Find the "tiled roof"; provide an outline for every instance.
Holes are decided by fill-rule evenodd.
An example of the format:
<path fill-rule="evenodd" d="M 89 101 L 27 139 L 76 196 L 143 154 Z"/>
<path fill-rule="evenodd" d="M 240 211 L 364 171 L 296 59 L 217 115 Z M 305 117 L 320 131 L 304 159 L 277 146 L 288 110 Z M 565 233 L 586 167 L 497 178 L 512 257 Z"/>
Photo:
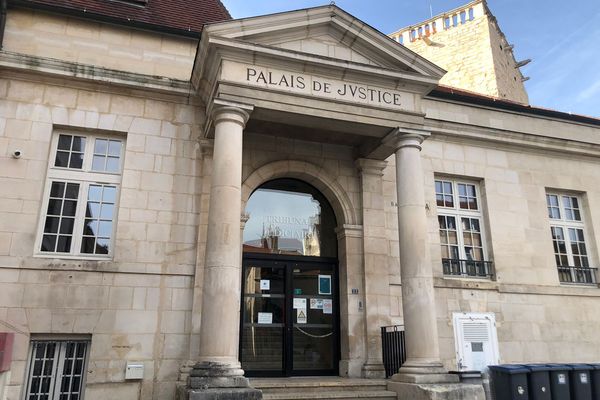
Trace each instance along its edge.
<path fill-rule="evenodd" d="M 13 5 L 44 9 L 52 11 L 63 12 L 83 17 L 98 18 L 121 24 L 168 31 L 175 33 L 183 33 L 187 32 L 191 35 L 200 32 L 205 24 L 231 19 L 229 12 L 219 0 L 9 0 L 9 5 Z"/>

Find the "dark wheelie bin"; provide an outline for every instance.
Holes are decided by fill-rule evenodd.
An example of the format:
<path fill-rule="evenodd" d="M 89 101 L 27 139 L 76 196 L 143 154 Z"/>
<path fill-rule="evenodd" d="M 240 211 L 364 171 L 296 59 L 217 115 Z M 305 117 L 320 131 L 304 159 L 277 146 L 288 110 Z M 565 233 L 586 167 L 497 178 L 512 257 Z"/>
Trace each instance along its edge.
<path fill-rule="evenodd" d="M 564 364 L 547 364 L 550 370 L 550 384 L 551 390 L 552 400 L 571 400 L 569 377 L 569 372 L 571 369 L 568 365 Z"/>
<path fill-rule="evenodd" d="M 572 400 L 592 400 L 592 386 L 590 373 L 593 368 L 587 364 L 568 364 L 571 368 L 570 374 L 571 394 Z"/>
<path fill-rule="evenodd" d="M 588 364 L 593 368 L 590 372 L 591 379 L 592 385 L 592 399 L 595 400 L 600 400 L 600 363 L 594 363 L 592 364 Z"/>
<path fill-rule="evenodd" d="M 528 382 L 527 376 L 530 370 L 522 365 L 505 364 L 507 365 L 495 365 L 489 366 L 492 378 L 492 388 L 495 400 L 524 400 L 529 399 Z"/>
<path fill-rule="evenodd" d="M 541 364 L 526 364 L 525 367 L 529 369 L 528 382 L 530 398 L 532 400 L 552 400 L 550 380 L 550 375 L 549 373 L 551 369 L 549 366 Z"/>

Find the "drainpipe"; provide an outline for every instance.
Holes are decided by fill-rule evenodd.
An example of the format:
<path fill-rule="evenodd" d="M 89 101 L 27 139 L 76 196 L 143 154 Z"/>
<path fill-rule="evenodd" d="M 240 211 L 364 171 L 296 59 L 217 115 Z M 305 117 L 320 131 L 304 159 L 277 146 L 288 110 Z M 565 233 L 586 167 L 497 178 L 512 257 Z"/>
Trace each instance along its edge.
<path fill-rule="evenodd" d="M 6 22 L 7 8 L 7 0 L 0 0 L 0 49 L 2 49 L 3 44 L 3 40 Z"/>

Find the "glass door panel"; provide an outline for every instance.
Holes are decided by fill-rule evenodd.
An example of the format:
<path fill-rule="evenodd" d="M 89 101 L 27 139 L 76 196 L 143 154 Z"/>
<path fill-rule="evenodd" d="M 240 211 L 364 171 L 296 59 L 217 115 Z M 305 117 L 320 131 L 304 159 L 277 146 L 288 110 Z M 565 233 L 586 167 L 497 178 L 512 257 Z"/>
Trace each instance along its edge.
<path fill-rule="evenodd" d="M 333 371 L 336 367 L 336 343 L 337 339 L 335 311 L 337 306 L 334 301 L 334 281 L 333 268 L 329 265 L 313 265 L 293 264 L 292 270 L 293 304 L 292 321 L 293 332 L 292 337 L 293 346 L 292 353 L 293 374 L 300 374 Z"/>
<path fill-rule="evenodd" d="M 244 285 L 242 319 L 242 327 L 241 360 L 243 360 L 243 368 L 254 371 L 283 371 L 284 365 L 285 311 L 285 297 L 284 288 L 285 268 L 281 266 L 248 265 L 244 269 Z"/>

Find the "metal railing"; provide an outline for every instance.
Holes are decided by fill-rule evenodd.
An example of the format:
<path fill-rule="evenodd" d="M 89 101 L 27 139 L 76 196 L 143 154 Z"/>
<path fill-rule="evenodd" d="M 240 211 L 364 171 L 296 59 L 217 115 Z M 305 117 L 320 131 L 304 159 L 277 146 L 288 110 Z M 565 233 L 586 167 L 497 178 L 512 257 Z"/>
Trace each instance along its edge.
<path fill-rule="evenodd" d="M 406 359 L 406 353 L 404 329 L 404 325 L 396 325 L 394 326 L 387 326 L 381 327 L 382 350 L 383 358 L 383 362 L 387 378 L 397 373 L 400 368 Z"/>
<path fill-rule="evenodd" d="M 558 266 L 559 279 L 561 283 L 568 283 L 591 284 L 597 284 L 597 268 L 582 267 L 562 266 Z"/>
<path fill-rule="evenodd" d="M 460 259 L 444 259 L 442 261 L 443 271 L 444 275 L 483 278 L 491 279 L 494 275 L 493 262 L 489 261 L 462 260 Z"/>

